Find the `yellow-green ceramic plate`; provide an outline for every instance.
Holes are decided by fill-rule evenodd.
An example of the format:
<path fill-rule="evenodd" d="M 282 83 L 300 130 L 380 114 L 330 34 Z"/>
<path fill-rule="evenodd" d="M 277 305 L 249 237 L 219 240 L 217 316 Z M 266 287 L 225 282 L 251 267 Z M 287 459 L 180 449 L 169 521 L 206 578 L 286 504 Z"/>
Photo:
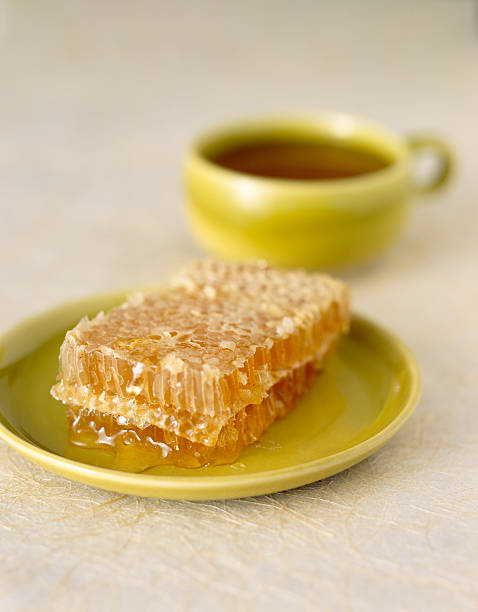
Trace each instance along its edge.
<path fill-rule="evenodd" d="M 350 334 L 342 339 L 311 392 L 300 403 L 297 409 L 285 419 L 273 425 L 260 442 L 247 448 L 236 464 L 188 470 L 172 467 L 155 468 L 140 474 L 110 470 L 112 457 L 109 452 L 76 448 L 68 445 L 64 406 L 50 397 L 49 390 L 56 377 L 59 347 L 65 332 L 85 314 L 92 316 L 99 310 L 107 310 L 124 299 L 125 292 L 91 298 L 62 306 L 18 325 L 0 339 L 0 437 L 26 457 L 48 469 L 71 479 L 106 489 L 137 495 L 190 500 L 228 498 L 265 494 L 303 485 L 332 475 L 357 463 L 375 451 L 394 435 L 412 413 L 420 395 L 420 374 L 414 357 L 395 336 L 360 316 L 353 317 Z"/>

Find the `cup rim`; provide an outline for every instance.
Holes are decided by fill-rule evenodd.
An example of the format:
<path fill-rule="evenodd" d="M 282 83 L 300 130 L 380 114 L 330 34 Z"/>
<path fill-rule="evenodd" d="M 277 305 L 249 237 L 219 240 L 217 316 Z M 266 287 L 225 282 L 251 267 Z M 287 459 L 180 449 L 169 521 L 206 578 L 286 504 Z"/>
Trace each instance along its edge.
<path fill-rule="evenodd" d="M 190 148 L 188 158 L 226 179 L 235 179 L 248 180 L 266 186 L 279 186 L 283 189 L 319 189 L 323 190 L 350 189 L 355 190 L 361 187 L 368 187 L 375 183 L 389 182 L 402 177 L 407 172 L 409 163 L 409 150 L 404 138 L 380 124 L 350 113 L 330 112 L 315 112 L 289 113 L 253 116 L 221 124 L 204 132 L 195 139 Z M 265 130 L 283 129 L 285 128 L 299 128 L 305 132 L 310 131 L 336 138 L 345 142 L 355 136 L 374 143 L 392 157 L 391 162 L 383 168 L 368 173 L 345 177 L 322 179 L 300 179 L 280 177 L 270 177 L 246 173 L 221 166 L 210 158 L 205 151 L 206 147 L 235 138 L 247 142 L 244 133 L 257 135 Z"/>

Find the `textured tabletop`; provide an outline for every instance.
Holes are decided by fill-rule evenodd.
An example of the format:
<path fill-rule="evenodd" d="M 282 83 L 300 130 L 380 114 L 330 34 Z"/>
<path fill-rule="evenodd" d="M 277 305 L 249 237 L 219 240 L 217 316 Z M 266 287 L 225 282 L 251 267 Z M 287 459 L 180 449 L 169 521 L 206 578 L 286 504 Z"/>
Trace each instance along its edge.
<path fill-rule="evenodd" d="M 0 442 L 0 611 L 179 610 L 477 610 L 478 604 L 478 452 L 477 437 L 478 353 L 478 15 L 474 2 L 436 0 L 417 2 L 226 2 L 0 1 L 0 330 L 5 330 L 19 319 L 66 300 L 107 289 L 155 282 L 178 264 L 199 253 L 182 221 L 180 163 L 187 143 L 197 132 L 217 122 L 244 114 L 293 109 L 339 109 L 375 118 L 402 132 L 434 128 L 453 143 L 461 163 L 453 184 L 440 195 L 417 203 L 401 241 L 378 262 L 347 276 L 356 309 L 390 327 L 413 348 L 423 371 L 424 395 L 413 417 L 394 439 L 371 458 L 337 476 L 296 490 L 257 498 L 201 503 L 142 499 L 102 491 L 68 481 L 41 469 Z"/>

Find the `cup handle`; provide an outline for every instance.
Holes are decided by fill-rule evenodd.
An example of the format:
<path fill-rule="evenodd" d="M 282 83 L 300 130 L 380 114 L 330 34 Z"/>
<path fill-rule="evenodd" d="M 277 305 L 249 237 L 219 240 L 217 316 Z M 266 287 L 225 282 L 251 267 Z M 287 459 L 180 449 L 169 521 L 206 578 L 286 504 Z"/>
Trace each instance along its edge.
<path fill-rule="evenodd" d="M 413 181 L 413 187 L 416 193 L 424 194 L 432 192 L 442 188 L 449 179 L 453 169 L 454 163 L 454 156 L 450 147 L 441 139 L 432 135 L 418 134 L 408 137 L 408 145 L 415 161 L 422 155 L 430 156 L 436 160 L 436 169 L 429 172 L 427 176 L 420 180 L 416 178 Z"/>

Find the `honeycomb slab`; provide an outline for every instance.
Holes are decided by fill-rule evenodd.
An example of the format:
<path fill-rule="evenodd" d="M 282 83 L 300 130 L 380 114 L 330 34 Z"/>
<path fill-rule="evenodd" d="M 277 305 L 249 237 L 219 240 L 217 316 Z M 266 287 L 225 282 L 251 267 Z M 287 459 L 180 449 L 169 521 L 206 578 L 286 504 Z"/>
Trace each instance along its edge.
<path fill-rule="evenodd" d="M 149 294 L 136 294 L 122 305 L 91 320 L 84 319 L 67 333 L 60 351 L 60 366 L 57 384 L 52 387 L 52 395 L 69 406 L 69 420 L 76 443 L 80 432 L 91 440 L 103 426 L 107 438 L 116 435 L 114 447 L 119 458 L 118 446 L 129 446 L 128 455 L 148 445 L 159 452 L 162 443 L 174 450 L 166 452 L 165 463 L 192 466 L 233 461 L 243 447 L 257 440 L 275 419 L 285 415 L 308 386 L 303 380 L 309 381 L 348 324 L 349 311 L 347 290 L 344 284 L 325 275 L 294 271 L 279 271 L 261 262 L 234 264 L 205 259 L 194 263 L 180 271 L 169 284 Z M 231 435 L 238 439 L 235 448 L 225 441 Z M 283 390 L 292 384 L 298 391 L 288 395 Z M 287 396 L 280 408 L 275 398 Z M 119 431 L 136 432 L 137 441 L 133 433 L 118 435 Z M 124 445 L 126 439 L 134 441 Z"/>

